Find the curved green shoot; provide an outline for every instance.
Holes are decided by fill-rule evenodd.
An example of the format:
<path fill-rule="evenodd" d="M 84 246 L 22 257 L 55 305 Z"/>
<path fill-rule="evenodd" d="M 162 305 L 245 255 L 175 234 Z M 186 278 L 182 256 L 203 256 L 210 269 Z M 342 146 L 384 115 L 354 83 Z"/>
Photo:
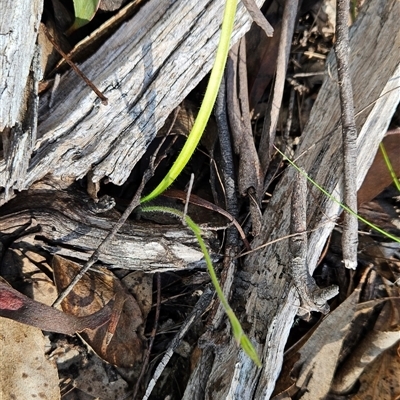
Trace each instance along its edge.
<path fill-rule="evenodd" d="M 389 158 L 384 145 L 382 141 L 380 144 L 380 149 L 384 159 L 386 165 L 394 183 L 398 191 L 400 191 L 400 183 L 397 177 Z"/>
<path fill-rule="evenodd" d="M 184 219 L 189 228 L 193 231 L 198 241 L 204 256 L 210 277 L 220 301 L 231 323 L 233 334 L 237 342 L 249 357 L 254 361 L 257 366 L 261 367 L 261 363 L 256 351 L 248 338 L 243 331 L 240 323 L 225 297 L 221 287 L 220 286 L 209 254 L 207 248 L 201 235 L 201 231 L 199 227 L 190 217 L 186 216 L 181 212 L 173 208 L 158 206 L 147 206 L 140 209 L 144 212 L 158 212 L 167 213 Z"/>
<path fill-rule="evenodd" d="M 201 138 L 214 106 L 223 75 L 229 49 L 230 41 L 236 12 L 237 0 L 226 0 L 225 9 L 223 19 L 220 39 L 213 68 L 212 69 L 205 95 L 200 108 L 199 112 L 192 129 L 179 155 L 169 171 L 157 187 L 149 194 L 141 199 L 141 203 L 149 201 L 157 197 L 171 185 L 187 164 L 195 150 Z"/>
<path fill-rule="evenodd" d="M 275 146 L 274 146 L 277 152 L 283 156 L 289 163 L 292 166 L 299 172 L 306 177 L 309 182 L 310 182 L 330 199 L 336 203 L 340 206 L 347 212 L 354 216 L 361 221 L 371 228 L 394 241 L 400 243 L 400 238 L 385 231 L 373 224 L 358 214 L 335 198 L 329 193 L 321 186 L 317 183 L 310 177 L 299 167 L 282 152 Z"/>

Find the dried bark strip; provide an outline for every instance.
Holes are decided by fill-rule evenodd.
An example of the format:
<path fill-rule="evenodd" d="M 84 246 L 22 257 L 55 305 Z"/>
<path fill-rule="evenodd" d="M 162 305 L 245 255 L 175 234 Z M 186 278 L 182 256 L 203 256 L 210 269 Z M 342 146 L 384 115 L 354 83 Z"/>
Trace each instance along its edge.
<path fill-rule="evenodd" d="M 258 152 L 260 160 L 264 177 L 272 156 L 272 147 L 275 141 L 275 136 L 278 119 L 282 101 L 284 87 L 292 40 L 298 7 L 298 0 L 287 0 L 285 6 L 282 21 L 282 27 L 279 45 L 278 55 L 276 63 L 276 75 L 272 99 L 269 101 L 265 119 L 264 120 L 263 128 Z"/>
<path fill-rule="evenodd" d="M 21 122 L 21 118 L 24 111 L 24 97 L 26 97 L 26 88 L 29 92 L 29 85 L 26 87 L 33 58 L 36 50 L 35 46 L 36 36 L 38 30 L 43 8 L 43 0 L 24 0 L 16 2 L 11 0 L 4 0 L 1 5 L 2 13 L 0 20 L 0 130 L 1 133 L 5 128 L 12 128 L 17 122 Z"/>
<path fill-rule="evenodd" d="M 42 12 L 43 4 L 41 0 L 33 1 L 9 2 L 2 3 L 2 14 L 0 21 L 0 131 L 4 154 L 4 159 L 0 161 L 0 187 L 3 192 L 0 196 L 6 201 L 14 196 L 14 191 L 23 189 L 25 185 L 25 180 L 31 154 L 36 141 L 37 129 L 38 101 L 38 83 L 41 78 L 41 72 L 39 62 L 39 51 L 35 44 L 37 32 Z"/>
<path fill-rule="evenodd" d="M 215 57 L 223 13 L 224 3 L 218 0 L 203 0 L 194 2 L 187 0 L 170 0 L 162 2 L 151 0 L 141 8 L 137 14 L 123 25 L 94 55 L 80 65 L 80 69 L 90 78 L 109 100 L 109 106 L 104 106 L 71 70 L 62 77 L 58 90 L 53 97 L 53 108 L 49 109 L 47 96 L 41 100 L 38 138 L 27 176 L 21 189 L 25 189 L 48 173 L 52 173 L 58 177 L 66 175 L 75 178 L 80 178 L 86 175 L 93 165 L 93 180 L 98 181 L 104 177 L 116 184 L 122 184 L 126 179 L 167 117 L 210 70 Z M 244 6 L 239 3 L 232 43 L 236 42 L 250 28 L 251 19 Z M 0 172 L 5 168 L 0 161 Z M 263 0 L 257 0 L 257 5 L 261 4 Z M 184 19 L 185 23 L 176 23 Z"/>

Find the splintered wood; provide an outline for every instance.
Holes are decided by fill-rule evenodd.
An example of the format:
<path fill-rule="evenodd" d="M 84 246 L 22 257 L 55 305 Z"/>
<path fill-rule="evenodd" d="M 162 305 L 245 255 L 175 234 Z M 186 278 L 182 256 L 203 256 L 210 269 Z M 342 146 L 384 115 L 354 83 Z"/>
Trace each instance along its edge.
<path fill-rule="evenodd" d="M 34 155 L 18 177 L 18 190 L 27 189 L 34 182 L 51 173 L 56 177 L 83 178 L 94 164 L 93 181 L 98 181 L 105 177 L 117 185 L 124 183 L 135 165 L 140 159 L 168 116 L 211 69 L 218 43 L 224 6 L 224 2 L 215 0 L 211 1 L 168 0 L 163 2 L 149 1 L 107 41 L 102 45 L 100 50 L 83 63 L 78 66 L 109 100 L 109 106 L 103 106 L 96 96 L 74 72 L 70 71 L 63 76 L 57 90 L 53 95 L 53 106 L 49 108 L 49 96 L 44 96 L 41 100 L 39 115 L 38 139 L 34 145 Z M 252 20 L 241 2 L 238 6 L 232 42 L 235 43 L 250 28 Z M 0 185 L 6 188 L 5 193 L 0 193 L 0 205 L 13 197 L 15 177 L 11 180 L 7 178 L 7 168 L 13 160 L 0 160 Z M 184 18 L 185 24 L 176 23 Z M 0 114 L 8 111 L 0 109 Z M 263 3 L 257 0 L 258 7 Z M 0 107 L 5 107 L 2 100 Z"/>

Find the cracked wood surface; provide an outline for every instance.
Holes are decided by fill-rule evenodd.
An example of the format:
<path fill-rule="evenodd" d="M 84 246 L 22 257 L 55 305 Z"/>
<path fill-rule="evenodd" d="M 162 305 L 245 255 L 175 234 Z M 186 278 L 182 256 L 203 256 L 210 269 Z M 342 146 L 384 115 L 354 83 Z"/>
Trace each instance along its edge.
<path fill-rule="evenodd" d="M 120 215 L 115 209 L 99 214 L 91 211 L 90 204 L 93 200 L 84 192 L 76 189 L 70 190 L 57 190 L 49 185 L 35 184 L 31 189 L 20 194 L 0 209 L 0 241 L 5 243 L 9 237 L 19 238 L 16 245 L 26 249 L 34 247 L 45 249 L 51 253 L 86 261 L 115 224 Z M 160 225 L 147 222 L 139 222 L 128 220 L 109 246 L 100 256 L 99 261 L 110 267 L 144 271 L 149 273 L 191 268 L 195 267 L 206 268 L 202 252 L 192 231 L 179 224 L 173 225 Z M 214 241 L 214 234 L 207 232 L 203 235 L 211 254 L 210 242 Z M 23 234 L 19 231 L 23 228 L 29 232 Z"/>
<path fill-rule="evenodd" d="M 289 240 L 285 239 L 255 252 L 246 258 L 242 269 L 238 273 L 233 299 L 237 306 L 236 310 L 246 331 L 262 359 L 263 367 L 259 370 L 239 348 L 231 336 L 229 327 L 222 331 L 206 334 L 201 342 L 203 353 L 191 377 L 183 398 L 188 400 L 192 398 L 269 399 L 281 369 L 285 344 L 300 303 L 295 288 L 288 275 L 289 255 Z M 357 114 L 356 121 L 358 132 L 358 166 L 357 183 L 360 187 L 400 99 L 400 33 L 398 29 L 398 20 L 400 16 L 400 3 L 396 0 L 371 0 L 364 5 L 358 19 L 351 29 L 351 40 L 350 71 L 353 82 L 356 112 L 364 111 Z M 305 152 L 297 162 L 312 178 L 338 199 L 342 199 L 341 129 L 333 129 L 340 116 L 340 109 L 334 58 L 332 52 L 327 61 L 328 74 L 312 110 L 309 122 L 303 133 L 301 144 L 296 157 Z M 307 225 L 309 229 L 319 228 L 309 235 L 307 262 L 311 274 L 314 270 L 327 238 L 334 227 L 334 222 L 340 211 L 339 207 L 316 189 L 308 186 Z M 292 187 L 296 171 L 289 167 L 276 189 L 264 215 L 261 233 L 252 244 L 253 248 L 290 233 L 290 207 Z"/>
<path fill-rule="evenodd" d="M 17 2 L 6 0 L 2 2 L 2 14 L 0 18 L 0 132 L 2 144 L 2 157 L 0 154 L 0 189 L 4 189 L 0 197 L 0 205 L 14 195 L 14 190 L 20 190 L 25 188 L 25 178 L 31 155 L 36 139 L 38 107 L 38 83 L 41 78 L 38 49 L 35 42 L 43 7 L 43 0 L 25 0 Z"/>
<path fill-rule="evenodd" d="M 133 18 L 122 25 L 113 36 L 106 41 L 96 53 L 78 66 L 109 99 L 109 106 L 104 106 L 73 71 L 67 72 L 62 78 L 59 86 L 53 97 L 53 105 L 50 110 L 48 96 L 44 96 L 40 101 L 38 137 L 24 182 L 18 189 L 27 189 L 34 182 L 51 173 L 57 177 L 67 176 L 81 179 L 93 166 L 93 180 L 98 181 L 104 177 L 118 185 L 124 182 L 168 116 L 211 69 L 217 47 L 224 6 L 224 2 L 220 0 L 168 0 L 161 2 L 151 0 L 144 5 Z M 233 44 L 250 28 L 251 19 L 241 2 L 238 6 L 232 42 Z M 6 202 L 11 197 L 1 194 L 0 204 Z M 0 163 L 0 172 L 6 170 L 3 159 Z M 13 182 L 6 182 L 11 193 Z M 257 0 L 259 6 L 264 2 Z"/>

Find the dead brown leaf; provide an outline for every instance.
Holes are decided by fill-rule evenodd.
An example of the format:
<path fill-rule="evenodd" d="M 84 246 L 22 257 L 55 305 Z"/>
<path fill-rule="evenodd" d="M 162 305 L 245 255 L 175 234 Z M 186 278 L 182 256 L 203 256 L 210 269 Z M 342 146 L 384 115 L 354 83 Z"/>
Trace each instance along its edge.
<path fill-rule="evenodd" d="M 0 383 L 0 399 L 31 399 L 56 400 L 60 399 L 60 394 L 57 369 L 54 363 L 48 361 L 45 356 L 45 346 L 46 342 L 42 333 L 39 329 L 10 320 L 2 319 L 0 323 L 0 362 L 1 366 Z"/>
<path fill-rule="evenodd" d="M 105 268 L 100 268 L 90 271 L 82 278 L 60 305 L 66 313 L 81 317 L 92 314 L 102 308 L 106 303 L 115 297 L 115 302 L 112 313 L 110 323 L 96 329 L 86 331 L 81 334 L 83 338 L 101 358 L 112 364 L 122 367 L 129 367 L 142 360 L 145 347 L 145 342 L 142 336 L 144 320 L 140 309 L 134 297 L 128 293 L 115 276 Z M 78 264 L 55 255 L 52 265 L 57 288 L 59 292 L 66 288 L 81 268 Z"/>
<path fill-rule="evenodd" d="M 393 181 L 382 155 L 382 153 L 379 149 L 361 187 L 358 192 L 358 205 L 371 201 L 387 187 L 391 185 Z M 395 173 L 399 176 L 400 174 L 400 129 L 388 133 L 383 139 L 383 143 Z"/>
<path fill-rule="evenodd" d="M 383 353 L 370 365 L 366 368 L 360 379 L 361 386 L 359 392 L 349 399 L 354 400 L 362 400 L 366 399 L 373 400 L 394 400 L 399 398 L 400 394 L 400 382 L 399 378 L 400 374 L 400 347 L 398 342 Z"/>

